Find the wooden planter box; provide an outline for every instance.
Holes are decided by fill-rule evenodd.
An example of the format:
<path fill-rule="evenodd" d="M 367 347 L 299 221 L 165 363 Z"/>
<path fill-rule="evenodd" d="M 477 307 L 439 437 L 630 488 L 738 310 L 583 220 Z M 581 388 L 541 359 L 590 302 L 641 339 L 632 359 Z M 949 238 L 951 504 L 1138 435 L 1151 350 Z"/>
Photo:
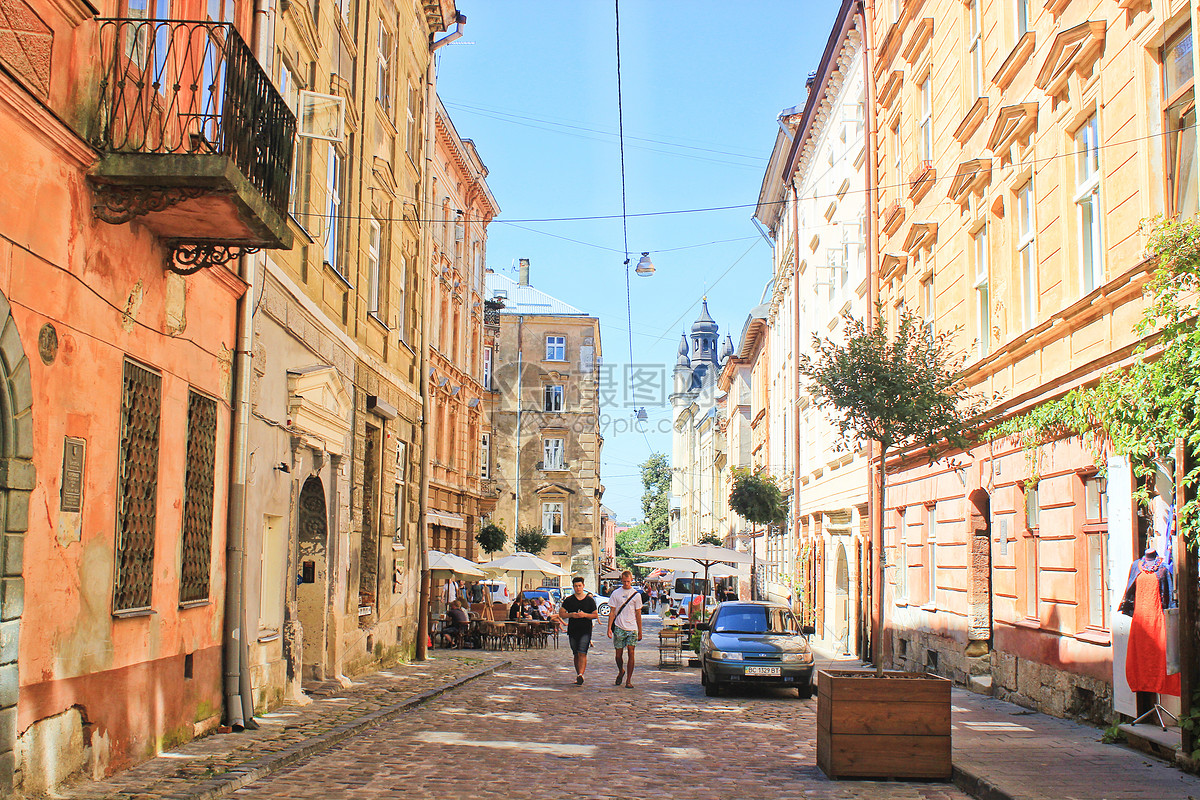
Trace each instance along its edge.
<path fill-rule="evenodd" d="M 951 776 L 950 680 L 918 673 L 886 672 L 882 678 L 869 671 L 820 670 L 818 674 L 817 735 L 817 764 L 831 778 L 894 778 L 948 781 Z"/>

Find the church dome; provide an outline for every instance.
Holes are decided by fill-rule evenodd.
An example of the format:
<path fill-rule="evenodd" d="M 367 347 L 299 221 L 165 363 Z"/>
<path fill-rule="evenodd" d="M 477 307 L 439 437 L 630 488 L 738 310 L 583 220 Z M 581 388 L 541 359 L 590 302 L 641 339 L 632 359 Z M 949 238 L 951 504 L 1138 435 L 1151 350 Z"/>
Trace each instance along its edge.
<path fill-rule="evenodd" d="M 691 327 L 692 333 L 708 333 L 715 334 L 718 330 L 718 325 L 709 313 L 707 306 L 707 300 L 705 297 L 702 303 L 702 310 L 700 315 Z"/>

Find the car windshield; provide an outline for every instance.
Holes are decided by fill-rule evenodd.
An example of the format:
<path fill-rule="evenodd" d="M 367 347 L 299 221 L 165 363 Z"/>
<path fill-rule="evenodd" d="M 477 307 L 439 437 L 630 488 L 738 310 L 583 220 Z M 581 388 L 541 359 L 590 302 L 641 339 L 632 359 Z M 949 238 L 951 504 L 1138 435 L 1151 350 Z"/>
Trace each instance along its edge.
<path fill-rule="evenodd" d="M 676 578 L 674 591 L 678 594 L 707 594 L 707 582 L 702 578 Z"/>
<path fill-rule="evenodd" d="M 751 633 L 796 634 L 800 632 L 798 624 L 791 612 L 784 609 L 772 608 L 761 606 L 725 606 L 720 609 L 712 625 L 712 631 L 720 633 Z"/>

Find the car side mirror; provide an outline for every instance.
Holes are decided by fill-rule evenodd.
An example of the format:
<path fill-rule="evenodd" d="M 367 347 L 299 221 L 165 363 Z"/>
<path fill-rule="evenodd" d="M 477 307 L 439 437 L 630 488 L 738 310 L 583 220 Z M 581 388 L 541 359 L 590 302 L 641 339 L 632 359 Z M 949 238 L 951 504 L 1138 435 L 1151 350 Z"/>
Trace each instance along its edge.
<path fill-rule="evenodd" d="M 816 629 L 814 625 L 802 625 L 801 630 L 802 634 L 809 636 L 815 635 Z"/>
<path fill-rule="evenodd" d="M 711 629 L 708 623 L 697 623 L 693 628 L 700 631 L 707 631 Z"/>

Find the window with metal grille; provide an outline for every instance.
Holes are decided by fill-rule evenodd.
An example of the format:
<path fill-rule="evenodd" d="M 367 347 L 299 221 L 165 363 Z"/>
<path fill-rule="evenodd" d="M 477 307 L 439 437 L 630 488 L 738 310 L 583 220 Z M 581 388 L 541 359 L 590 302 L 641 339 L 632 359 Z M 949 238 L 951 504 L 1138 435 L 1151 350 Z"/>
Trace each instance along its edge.
<path fill-rule="evenodd" d="M 214 400 L 194 392 L 189 392 L 188 413 L 188 430 L 183 515 L 180 602 L 185 603 L 207 600 L 209 596 L 215 477 L 215 454 L 217 405 Z"/>
<path fill-rule="evenodd" d="M 150 609 L 152 594 L 161 393 L 161 375 L 127 360 L 124 367 L 117 494 L 116 569 L 113 607 L 115 612 Z"/>

